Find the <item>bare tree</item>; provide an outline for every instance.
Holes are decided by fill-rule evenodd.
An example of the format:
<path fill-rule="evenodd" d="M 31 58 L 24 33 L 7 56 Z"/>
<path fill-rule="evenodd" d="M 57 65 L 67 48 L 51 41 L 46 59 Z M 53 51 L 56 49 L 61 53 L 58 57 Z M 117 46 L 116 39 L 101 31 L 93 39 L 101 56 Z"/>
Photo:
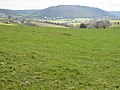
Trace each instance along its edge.
<path fill-rule="evenodd" d="M 8 18 L 9 20 L 13 18 L 12 17 L 11 15 L 8 15 Z"/>

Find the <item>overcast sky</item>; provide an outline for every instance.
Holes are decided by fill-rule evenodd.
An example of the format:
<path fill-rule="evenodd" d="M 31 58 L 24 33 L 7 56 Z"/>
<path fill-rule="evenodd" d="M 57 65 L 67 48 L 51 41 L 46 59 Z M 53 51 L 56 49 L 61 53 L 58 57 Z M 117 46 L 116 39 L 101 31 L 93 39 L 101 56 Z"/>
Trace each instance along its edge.
<path fill-rule="evenodd" d="M 96 7 L 109 11 L 120 11 L 120 0 L 0 0 L 0 8 L 5 9 L 21 10 L 22 8 L 22 10 L 25 9 L 43 9 L 51 6 L 64 5 L 76 5 L 87 6 Z"/>

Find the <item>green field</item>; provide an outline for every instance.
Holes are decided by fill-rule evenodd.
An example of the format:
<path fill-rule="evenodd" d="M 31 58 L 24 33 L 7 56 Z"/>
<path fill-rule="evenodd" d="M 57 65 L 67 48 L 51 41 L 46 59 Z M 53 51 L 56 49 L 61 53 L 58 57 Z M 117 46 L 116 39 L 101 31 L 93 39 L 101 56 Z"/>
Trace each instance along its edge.
<path fill-rule="evenodd" d="M 13 26 L 17 26 L 17 24 L 9 24 L 1 23 L 0 21 L 0 25 L 6 25 Z"/>
<path fill-rule="evenodd" d="M 120 20 L 110 20 L 110 22 L 120 22 Z"/>
<path fill-rule="evenodd" d="M 51 28 L 34 27 L 20 26 L 8 26 L 0 25 L 0 90 L 120 90 L 120 29 L 85 29 Z"/>

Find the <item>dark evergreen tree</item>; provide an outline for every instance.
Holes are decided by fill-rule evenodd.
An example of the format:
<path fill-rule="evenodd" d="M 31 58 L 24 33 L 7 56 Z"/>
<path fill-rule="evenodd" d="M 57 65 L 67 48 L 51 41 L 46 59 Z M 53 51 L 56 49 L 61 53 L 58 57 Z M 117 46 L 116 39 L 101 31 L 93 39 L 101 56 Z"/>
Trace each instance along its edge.
<path fill-rule="evenodd" d="M 87 25 L 83 23 L 81 25 L 80 23 L 80 28 L 87 28 Z"/>

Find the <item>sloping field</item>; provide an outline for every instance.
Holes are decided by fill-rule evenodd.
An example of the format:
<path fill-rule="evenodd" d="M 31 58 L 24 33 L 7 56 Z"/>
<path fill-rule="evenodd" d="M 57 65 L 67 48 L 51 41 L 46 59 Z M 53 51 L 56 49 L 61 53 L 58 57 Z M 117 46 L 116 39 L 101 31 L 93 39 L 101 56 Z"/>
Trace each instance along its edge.
<path fill-rule="evenodd" d="M 17 24 L 7 24 L 0 22 L 0 25 L 6 25 L 13 26 L 17 26 Z"/>
<path fill-rule="evenodd" d="M 57 25 L 45 23 L 33 22 L 32 23 L 42 27 L 50 27 L 63 28 L 68 28 L 68 27 Z"/>
<path fill-rule="evenodd" d="M 0 90 L 120 90 L 120 29 L 86 29 L 88 30 L 82 29 L 74 29 L 52 28 L 29 27 L 22 26 L 0 26 Z"/>

